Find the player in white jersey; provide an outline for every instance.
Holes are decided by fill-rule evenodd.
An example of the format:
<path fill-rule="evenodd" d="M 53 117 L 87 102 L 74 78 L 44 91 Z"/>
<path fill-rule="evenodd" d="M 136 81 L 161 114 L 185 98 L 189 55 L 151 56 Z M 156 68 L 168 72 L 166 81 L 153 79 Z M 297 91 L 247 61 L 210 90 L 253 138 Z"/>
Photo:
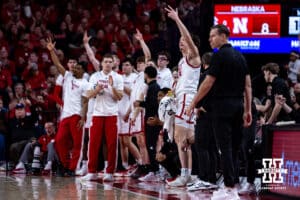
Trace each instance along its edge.
<path fill-rule="evenodd" d="M 143 100 L 147 90 L 147 86 L 145 83 L 144 75 L 144 71 L 146 66 L 146 62 L 151 59 L 151 54 L 149 49 L 144 40 L 142 35 L 138 29 L 134 37 L 139 41 L 143 51 L 145 57 L 139 57 L 136 61 L 138 74 L 136 78 L 133 83 L 130 98 L 130 108 L 127 113 L 129 115 L 130 113 L 130 133 L 136 137 L 138 146 L 139 146 L 139 150 L 141 155 L 142 163 L 139 163 L 137 170 L 130 176 L 133 178 L 138 178 L 148 173 L 149 164 L 150 164 L 148 152 L 146 146 L 144 131 L 144 109 L 139 107 L 134 107 L 133 103 L 140 100 L 144 101 Z"/>
<path fill-rule="evenodd" d="M 87 153 L 88 149 L 89 135 L 90 129 L 92 122 L 92 117 L 94 106 L 94 99 L 96 98 L 91 98 L 86 102 L 87 110 L 85 123 L 83 137 L 82 149 L 82 153 L 81 166 L 76 171 L 76 175 L 81 175 L 79 176 L 86 175 L 87 173 L 88 168 L 87 165 L 88 156 Z M 87 35 L 87 31 L 84 32 L 83 40 L 83 44 L 84 46 L 89 60 L 92 64 L 96 72 L 92 74 L 90 78 L 96 75 L 99 70 L 101 69 L 100 62 L 97 60 L 93 51 L 89 44 L 89 39 L 90 41 L 91 37 Z"/>
<path fill-rule="evenodd" d="M 59 125 L 58 132 L 55 139 L 55 146 L 60 160 L 63 166 L 66 171 L 67 175 L 75 175 L 74 172 L 77 166 L 80 155 L 81 146 L 82 138 L 82 127 L 85 120 L 81 117 L 84 110 L 82 107 L 82 102 L 85 97 L 85 92 L 89 86 L 87 80 L 83 79 L 84 70 L 82 66 L 78 64 L 72 67 L 70 72 L 65 70 L 65 68 L 61 65 L 55 52 L 55 45 L 50 38 L 47 41 L 47 47 L 50 52 L 51 57 L 53 62 L 57 67 L 59 72 L 63 75 L 64 79 L 63 84 L 63 101 L 64 103 L 61 116 L 61 121 Z M 70 158 L 69 152 L 71 151 L 72 157 Z M 65 175 L 64 173 L 61 175 Z"/>
<path fill-rule="evenodd" d="M 81 179 L 84 180 L 90 180 L 97 179 L 98 155 L 102 142 L 104 136 L 107 144 L 108 156 L 107 154 L 108 161 L 108 165 L 104 176 L 103 181 L 113 181 L 113 174 L 115 170 L 116 165 L 117 151 L 117 125 L 118 105 L 118 101 L 122 98 L 123 94 L 123 81 L 116 73 L 112 71 L 113 61 L 113 57 L 109 54 L 104 55 L 101 63 L 102 69 L 100 72 L 96 72 L 96 75 L 90 79 L 90 88 L 88 92 L 88 98 L 92 98 L 95 97 L 94 109 L 93 113 L 92 124 L 90 128 L 90 137 L 88 149 L 88 174 Z"/>
<path fill-rule="evenodd" d="M 124 84 L 124 93 L 123 98 L 119 101 L 118 130 L 119 137 L 120 143 L 120 151 L 122 160 L 122 164 L 125 169 L 129 169 L 128 162 L 128 151 L 130 152 L 138 163 L 141 163 L 141 156 L 139 151 L 135 145 L 132 141 L 132 135 L 130 134 L 130 130 L 129 115 L 127 112 L 130 106 L 130 99 L 132 87 L 132 85 L 137 76 L 137 74 L 132 72 L 133 70 L 133 65 L 131 60 L 130 59 L 126 59 L 122 61 L 122 68 Z"/>
<path fill-rule="evenodd" d="M 170 88 L 172 87 L 173 79 L 171 71 L 167 66 L 169 63 L 170 57 L 167 51 L 162 51 L 158 53 L 157 62 L 157 73 L 158 71 L 157 78 L 157 82 L 160 86 L 160 88 Z"/>
<path fill-rule="evenodd" d="M 177 187 L 180 186 L 185 186 L 187 182 L 191 179 L 192 161 L 192 153 L 190 145 L 194 139 L 194 125 L 190 118 L 185 114 L 185 110 L 189 105 L 197 91 L 197 87 L 200 75 L 200 69 L 201 59 L 199 54 L 198 49 L 193 40 L 190 34 L 185 26 L 180 19 L 177 12 L 172 7 L 168 6 L 165 10 L 167 11 L 168 17 L 175 21 L 179 30 L 181 34 L 180 42 L 179 43 L 179 47 L 183 55 L 178 67 L 179 69 L 179 78 L 178 82 L 176 86 L 175 92 L 177 104 L 177 109 L 175 121 L 175 127 L 174 138 L 178 148 L 178 151 L 181 164 L 181 175 L 173 181 L 167 183 L 171 186 Z"/>

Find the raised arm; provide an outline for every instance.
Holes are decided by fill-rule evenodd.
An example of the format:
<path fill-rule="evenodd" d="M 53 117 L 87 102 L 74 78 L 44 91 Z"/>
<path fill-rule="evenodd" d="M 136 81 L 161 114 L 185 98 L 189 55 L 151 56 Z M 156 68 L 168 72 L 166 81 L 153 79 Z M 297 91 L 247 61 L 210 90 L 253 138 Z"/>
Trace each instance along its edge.
<path fill-rule="evenodd" d="M 95 71 L 99 71 L 100 69 L 100 63 L 96 58 L 94 53 L 89 44 L 89 41 L 91 38 L 92 37 L 87 35 L 87 31 L 85 31 L 84 34 L 83 39 L 83 43 L 89 59 L 93 65 L 95 70 Z"/>
<path fill-rule="evenodd" d="M 47 38 L 47 49 L 49 50 L 51 57 L 52 61 L 57 68 L 60 74 L 62 74 L 64 76 L 66 71 L 65 69 L 60 62 L 55 52 L 55 42 L 53 43 L 51 38 Z"/>
<path fill-rule="evenodd" d="M 145 58 L 145 62 L 149 61 L 151 58 L 151 53 L 149 48 L 145 42 L 143 38 L 143 36 L 139 30 L 137 28 L 136 30 L 136 34 L 134 34 L 134 36 L 139 42 L 142 48 Z"/>
<path fill-rule="evenodd" d="M 189 51 L 188 59 L 191 60 L 194 58 L 199 57 L 199 59 L 197 59 L 195 63 L 192 63 L 192 64 L 197 66 L 201 64 L 201 62 L 198 49 L 196 45 L 195 45 L 189 32 L 186 27 L 180 19 L 178 15 L 177 9 L 176 11 L 170 6 L 164 9 L 167 11 L 168 17 L 175 21 L 180 32 L 182 37 L 183 37 L 187 44 L 190 52 Z"/>

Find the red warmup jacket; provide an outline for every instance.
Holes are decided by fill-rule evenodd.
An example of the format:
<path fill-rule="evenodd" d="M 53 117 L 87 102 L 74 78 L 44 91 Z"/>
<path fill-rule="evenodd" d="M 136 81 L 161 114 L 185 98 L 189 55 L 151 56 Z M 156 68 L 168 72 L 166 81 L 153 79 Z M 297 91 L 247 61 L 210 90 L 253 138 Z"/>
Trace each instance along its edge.
<path fill-rule="evenodd" d="M 41 145 L 41 151 L 45 153 L 46 151 L 47 153 L 47 147 L 48 143 L 50 143 L 53 138 L 54 141 L 55 135 L 54 133 L 52 136 L 48 136 L 47 134 L 45 135 L 43 135 L 39 137 L 38 141 Z"/>

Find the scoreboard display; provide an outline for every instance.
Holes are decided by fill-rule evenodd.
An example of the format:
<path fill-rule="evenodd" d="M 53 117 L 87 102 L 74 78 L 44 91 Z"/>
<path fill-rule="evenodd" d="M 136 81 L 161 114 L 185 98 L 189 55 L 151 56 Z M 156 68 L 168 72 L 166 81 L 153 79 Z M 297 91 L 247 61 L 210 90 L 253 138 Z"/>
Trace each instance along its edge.
<path fill-rule="evenodd" d="M 279 4 L 255 5 L 239 4 L 233 5 L 224 4 L 220 5 L 216 5 L 214 13 L 215 19 L 215 24 L 223 24 L 229 27 L 231 31 L 231 37 L 280 37 L 280 26 L 281 10 Z"/>
<path fill-rule="evenodd" d="M 292 8 L 292 11 L 290 15 L 289 16 L 289 20 L 288 31 L 289 35 L 296 35 L 300 34 L 300 8 Z"/>
<path fill-rule="evenodd" d="M 281 4 L 214 4 L 214 24 L 224 24 L 230 29 L 230 36 L 229 41 L 235 48 L 244 53 L 270 53 L 274 54 L 279 53 L 290 53 L 291 50 L 299 51 L 299 40 L 297 36 L 300 34 L 300 9 L 295 8 L 283 9 Z"/>

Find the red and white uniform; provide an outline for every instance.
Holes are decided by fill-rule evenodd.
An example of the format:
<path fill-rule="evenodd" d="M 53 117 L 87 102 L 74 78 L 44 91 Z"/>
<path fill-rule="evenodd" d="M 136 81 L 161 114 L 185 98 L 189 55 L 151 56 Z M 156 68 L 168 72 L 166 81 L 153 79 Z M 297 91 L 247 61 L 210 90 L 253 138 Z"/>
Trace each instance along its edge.
<path fill-rule="evenodd" d="M 130 101 L 131 111 L 130 117 L 132 120 L 134 112 L 135 108 L 134 109 L 133 103 L 137 100 L 141 100 L 141 96 L 146 94 L 147 90 L 147 86 L 145 83 L 144 76 L 144 72 L 139 72 L 137 76 L 132 85 L 132 89 L 130 97 Z M 130 134 L 138 134 L 142 132 L 144 132 L 144 110 L 143 108 L 137 117 L 136 116 L 135 124 L 130 126 Z"/>
<path fill-rule="evenodd" d="M 157 75 L 157 83 L 159 84 L 160 88 L 170 88 L 170 89 L 172 88 L 173 78 L 171 71 L 169 68 L 166 67 L 162 69 L 158 69 L 157 72 L 158 72 Z"/>
<path fill-rule="evenodd" d="M 197 88 L 199 80 L 200 74 L 200 66 L 193 66 L 189 64 L 186 58 L 182 58 L 179 62 L 178 66 L 178 70 L 179 78 L 175 89 L 175 93 L 177 105 L 177 109 L 175 117 L 175 124 L 187 128 L 193 129 L 194 127 L 194 122 L 192 117 L 188 117 L 185 113 L 186 108 L 189 106 L 192 100 L 197 92 Z"/>
<path fill-rule="evenodd" d="M 130 106 L 130 95 L 129 95 L 124 92 L 123 97 L 118 103 L 119 107 L 118 114 L 118 134 L 121 135 L 128 135 L 130 131 L 129 128 L 129 122 L 130 121 L 126 122 L 123 120 Z M 122 76 L 124 84 L 124 87 L 131 88 L 132 88 L 133 83 L 137 76 L 137 74 L 135 73 L 130 73 L 127 77 L 125 74 Z"/>
<path fill-rule="evenodd" d="M 82 129 L 77 127 L 78 123 L 81 118 L 80 114 L 81 114 L 82 105 L 81 100 L 82 96 L 85 96 L 85 93 L 89 87 L 87 80 L 83 79 L 76 79 L 70 72 L 66 71 L 64 76 L 63 87 L 63 101 L 64 103 L 61 115 L 61 121 L 59 125 L 58 132 L 55 139 L 55 146 L 59 157 L 64 167 L 71 170 L 75 170 L 80 156 L 82 136 Z M 70 158 L 70 149 L 71 151 L 72 158 Z"/>
<path fill-rule="evenodd" d="M 88 102 L 88 109 L 86 118 L 85 127 L 87 129 L 89 129 L 92 123 L 92 117 L 94 108 L 94 104 L 95 98 L 90 98 Z M 97 72 L 96 72 L 92 74 L 89 79 L 94 79 L 94 76 L 97 76 Z"/>
<path fill-rule="evenodd" d="M 101 84 L 104 85 L 104 90 L 100 92 L 96 96 L 94 104 L 94 108 L 91 127 L 90 128 L 90 137 L 88 151 L 88 172 L 93 173 L 97 172 L 98 164 L 98 154 L 100 147 L 102 143 L 103 135 L 105 135 L 108 153 L 107 157 L 108 161 L 108 166 L 105 172 L 112 174 L 115 170 L 117 154 L 117 124 L 118 106 L 118 102 L 112 98 L 113 94 L 112 87 L 113 87 L 117 90 L 123 90 L 123 81 L 120 75 L 119 75 L 114 72 L 110 72 L 109 74 L 106 74 L 102 71 L 96 72 L 94 76 L 90 78 L 90 89 L 94 89 L 97 84 Z M 109 77 L 111 76 L 113 80 L 113 84 L 111 87 L 109 84 Z"/>

